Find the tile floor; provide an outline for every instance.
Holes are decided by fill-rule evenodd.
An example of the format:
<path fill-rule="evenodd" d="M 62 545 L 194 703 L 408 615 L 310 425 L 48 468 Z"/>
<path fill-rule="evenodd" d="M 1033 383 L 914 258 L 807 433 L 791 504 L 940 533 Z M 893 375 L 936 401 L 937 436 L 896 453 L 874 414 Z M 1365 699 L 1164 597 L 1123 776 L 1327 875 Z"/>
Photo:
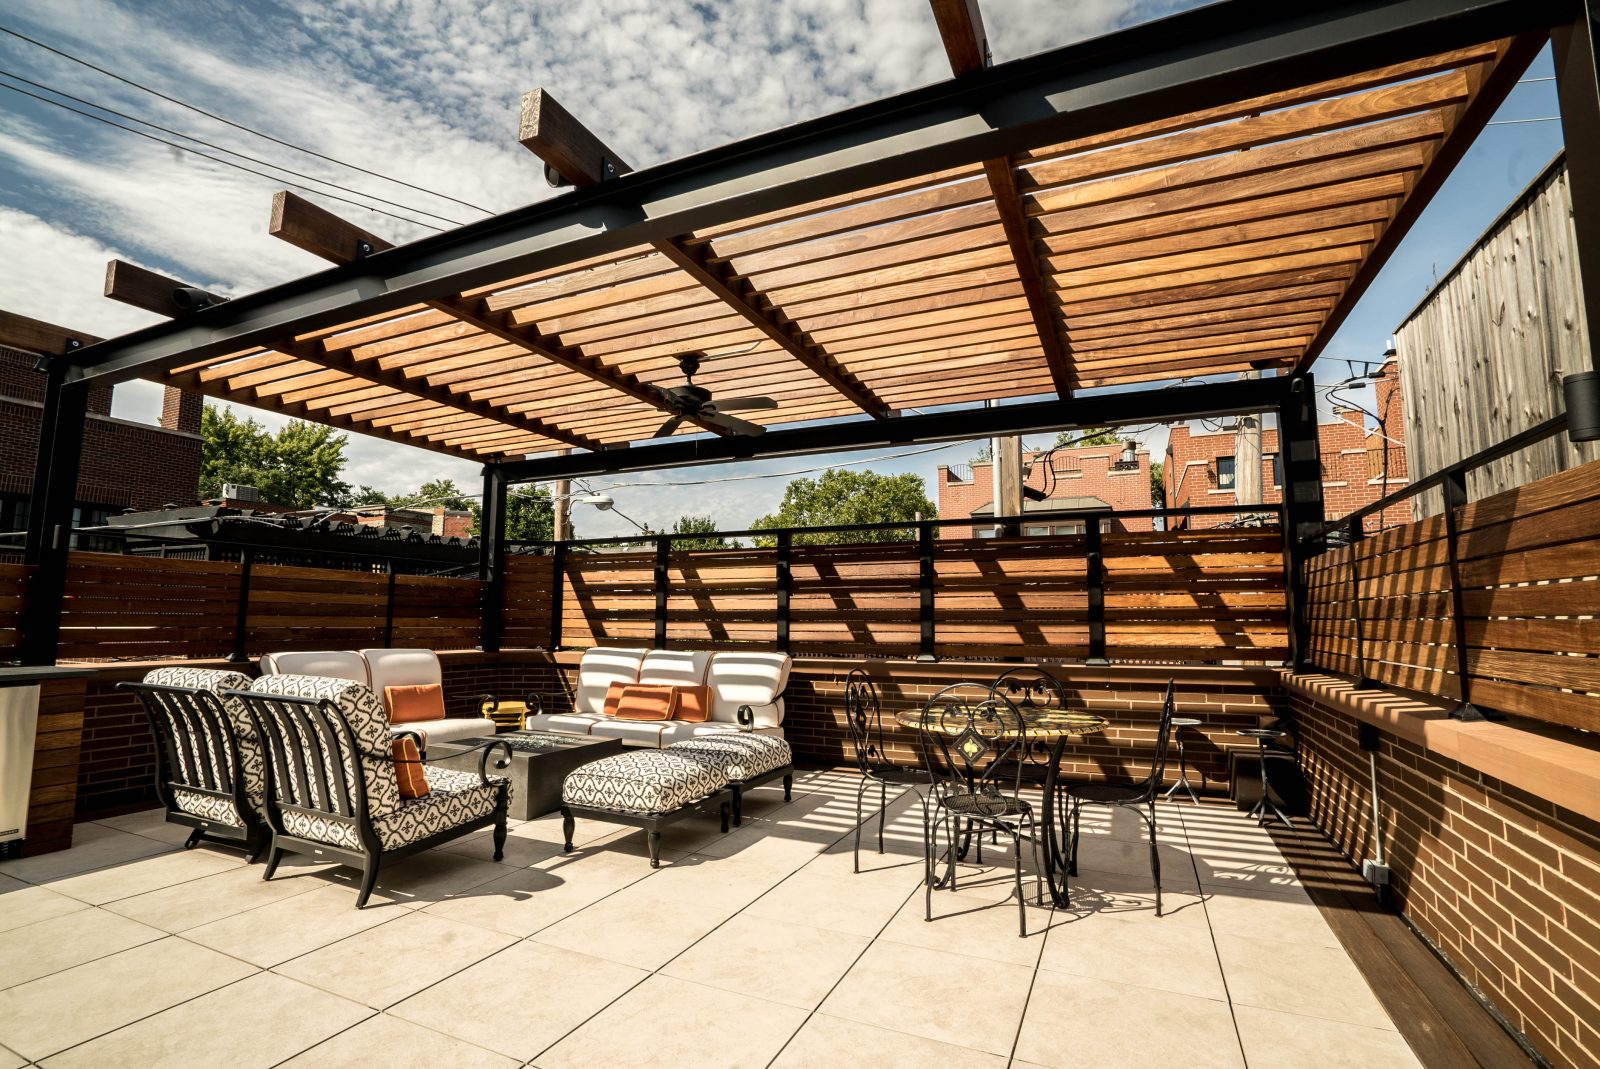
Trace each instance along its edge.
<path fill-rule="evenodd" d="M 923 918 L 920 812 L 908 795 L 891 804 L 886 854 L 863 853 L 863 873 L 851 872 L 856 779 L 843 773 L 803 773 L 790 804 L 769 788 L 747 803 L 747 826 L 722 837 L 710 822 L 678 825 L 667 834 L 663 867 L 649 869 L 640 831 L 580 821 L 574 854 L 561 855 L 559 817 L 514 826 L 503 862 L 493 863 L 487 833 L 397 864 L 383 874 L 373 906 L 356 912 L 351 870 L 287 863 L 271 883 L 226 849 L 179 850 L 184 833 L 150 812 L 79 825 L 73 850 L 0 864 L 0 1066 L 417 1067 L 809 1066 L 1254 1067 L 1417 1065 L 1409 1049 L 1267 835 L 1225 805 L 1161 808 L 1164 917 L 1155 917 L 1141 824 L 1129 813 L 1087 824 L 1069 908 L 1028 908 L 1029 937 L 1020 939 L 1005 848 L 962 868 L 959 892 L 935 891 L 933 924 Z"/>

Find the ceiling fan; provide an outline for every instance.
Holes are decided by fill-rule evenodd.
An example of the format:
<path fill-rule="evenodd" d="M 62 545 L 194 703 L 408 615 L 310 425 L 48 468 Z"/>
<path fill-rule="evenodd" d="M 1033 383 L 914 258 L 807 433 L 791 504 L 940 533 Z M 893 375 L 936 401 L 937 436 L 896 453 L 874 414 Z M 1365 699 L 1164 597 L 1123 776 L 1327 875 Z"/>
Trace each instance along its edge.
<path fill-rule="evenodd" d="M 680 386 L 657 387 L 672 414 L 656 432 L 656 437 L 665 437 L 673 434 L 685 419 L 693 419 L 701 423 L 723 428 L 742 435 L 755 436 L 764 433 L 765 427 L 727 414 L 732 411 L 770 410 L 777 408 L 777 402 L 770 397 L 760 396 L 728 398 L 720 401 L 713 400 L 711 390 L 693 384 L 692 378 L 699 370 L 705 354 L 700 352 L 686 352 L 676 358 L 687 382 Z"/>

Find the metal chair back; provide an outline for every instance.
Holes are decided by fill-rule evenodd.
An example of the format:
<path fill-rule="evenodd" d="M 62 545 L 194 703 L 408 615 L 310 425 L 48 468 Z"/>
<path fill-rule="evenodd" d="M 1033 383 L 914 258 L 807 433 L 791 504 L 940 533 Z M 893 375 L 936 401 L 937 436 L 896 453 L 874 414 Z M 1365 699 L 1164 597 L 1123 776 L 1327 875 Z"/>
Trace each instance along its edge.
<path fill-rule="evenodd" d="M 847 677 L 844 694 L 844 706 L 859 771 L 864 776 L 872 776 L 889 764 L 885 752 L 880 699 L 875 685 L 862 669 L 852 669 Z"/>
<path fill-rule="evenodd" d="M 918 738 L 927 771 L 945 794 L 979 797 L 1018 796 L 1022 783 L 1022 757 L 1027 751 L 1026 724 L 1021 712 L 1009 699 L 996 693 L 989 684 L 962 682 L 941 689 L 924 704 Z"/>
<path fill-rule="evenodd" d="M 263 747 L 266 798 L 269 821 L 279 835 L 289 834 L 283 822 L 284 813 L 298 813 L 314 820 L 353 827 L 356 839 L 375 848 L 378 844 L 368 819 L 368 803 L 363 775 L 363 758 L 350 725 L 333 702 L 310 698 L 231 690 L 227 694 L 243 701 Z"/>
<path fill-rule="evenodd" d="M 1172 735 L 1172 722 L 1175 711 L 1175 699 L 1174 682 L 1169 679 L 1164 696 L 1161 716 L 1159 722 L 1150 776 L 1140 783 L 1141 790 L 1136 800 L 1140 803 L 1154 801 L 1161 788 Z"/>
<path fill-rule="evenodd" d="M 241 815 L 250 812 L 250 802 L 246 796 L 239 746 L 233 725 L 217 695 L 208 690 L 132 682 L 119 685 L 139 697 L 156 742 L 158 794 L 170 811 L 179 808 L 174 792 L 182 790 L 231 802 Z"/>
<path fill-rule="evenodd" d="M 1045 669 L 1035 666 L 1018 666 L 1003 672 L 991 686 L 995 694 L 1006 698 L 1024 714 L 1043 712 L 1065 712 L 1069 708 L 1065 689 L 1059 680 Z M 1048 742 L 1037 738 L 1031 741 L 1025 753 L 1026 758 L 1036 766 L 1047 765 L 1050 759 L 1051 747 Z"/>

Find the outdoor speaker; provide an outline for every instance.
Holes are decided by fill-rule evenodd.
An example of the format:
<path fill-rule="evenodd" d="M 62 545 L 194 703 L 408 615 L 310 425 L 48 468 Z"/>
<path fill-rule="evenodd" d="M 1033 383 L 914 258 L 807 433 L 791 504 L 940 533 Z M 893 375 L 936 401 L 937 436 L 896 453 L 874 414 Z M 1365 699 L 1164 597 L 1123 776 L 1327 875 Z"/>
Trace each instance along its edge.
<path fill-rule="evenodd" d="M 1566 375 L 1564 379 L 1565 404 L 1568 416 L 1568 438 L 1573 442 L 1600 441 L 1600 371 L 1588 371 Z"/>

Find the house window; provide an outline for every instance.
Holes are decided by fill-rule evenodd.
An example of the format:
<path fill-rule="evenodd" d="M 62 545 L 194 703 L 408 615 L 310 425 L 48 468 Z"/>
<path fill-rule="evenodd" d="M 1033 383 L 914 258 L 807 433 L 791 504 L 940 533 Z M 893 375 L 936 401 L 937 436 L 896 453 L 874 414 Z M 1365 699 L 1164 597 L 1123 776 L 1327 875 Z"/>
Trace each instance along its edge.
<path fill-rule="evenodd" d="M 993 527 L 976 527 L 973 532 L 976 537 L 981 538 L 994 538 L 996 535 L 996 529 Z"/>
<path fill-rule="evenodd" d="M 1272 486 L 1279 489 L 1283 484 L 1283 472 L 1281 458 L 1279 454 L 1274 453 L 1267 455 L 1271 465 L 1271 474 Z"/>
<path fill-rule="evenodd" d="M 1216 461 L 1217 485 L 1219 489 L 1232 489 L 1235 484 L 1235 457 L 1231 456 L 1219 456 Z"/>
<path fill-rule="evenodd" d="M 1025 528 L 1025 534 L 1029 536 L 1046 536 L 1052 533 L 1049 526 L 1029 526 Z"/>

